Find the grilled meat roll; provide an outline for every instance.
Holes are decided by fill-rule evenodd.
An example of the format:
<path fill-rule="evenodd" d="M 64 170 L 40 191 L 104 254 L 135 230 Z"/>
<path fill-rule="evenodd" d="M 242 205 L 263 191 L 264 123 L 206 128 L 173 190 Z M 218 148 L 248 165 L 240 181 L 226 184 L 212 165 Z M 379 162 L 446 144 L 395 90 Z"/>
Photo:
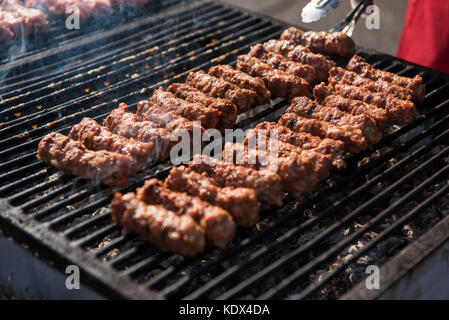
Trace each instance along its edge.
<path fill-rule="evenodd" d="M 202 126 L 206 129 L 212 128 L 216 128 L 221 112 L 215 109 L 211 108 L 199 103 L 190 103 L 185 100 L 177 98 L 173 93 L 169 92 L 163 90 L 163 88 L 159 88 L 158 90 L 154 90 L 153 96 L 151 97 L 150 101 L 159 106 L 163 106 L 164 109 L 171 111 L 189 120 L 194 121 L 200 121 Z"/>
<path fill-rule="evenodd" d="M 358 87 L 361 87 L 370 91 L 375 92 L 383 93 L 390 96 L 405 100 L 412 100 L 412 95 L 411 97 L 412 92 L 410 89 L 406 88 L 387 82 L 383 80 L 379 79 L 375 81 L 361 76 L 354 72 L 343 69 L 344 68 L 335 67 L 330 70 L 329 75 L 329 84 L 334 85 L 338 83 L 342 83 Z"/>
<path fill-rule="evenodd" d="M 84 118 L 81 122 L 73 127 L 69 133 L 69 138 L 80 141 L 85 146 L 89 149 L 96 151 L 104 150 L 130 156 L 134 160 L 137 172 L 146 166 L 149 155 L 154 153 L 154 143 L 145 143 L 124 137 L 113 133 L 106 128 L 100 125 L 94 120 L 90 118 Z"/>
<path fill-rule="evenodd" d="M 349 99 L 336 94 L 335 91 L 324 83 L 319 84 L 314 87 L 313 92 L 315 98 L 317 102 L 323 105 L 330 107 L 337 108 L 345 112 L 350 113 L 354 115 L 364 114 L 368 115 L 373 118 L 376 122 L 380 130 L 386 129 L 390 124 L 388 113 L 385 109 L 379 108 L 377 106 L 368 104 L 362 101 Z"/>
<path fill-rule="evenodd" d="M 333 108 L 320 105 L 306 97 L 299 97 L 294 99 L 289 107 L 285 112 L 288 113 L 294 113 L 300 116 L 329 122 L 336 125 L 346 125 L 355 128 L 360 129 L 368 144 L 372 145 L 376 144 L 382 139 L 382 135 L 377 126 L 377 124 L 374 119 L 367 115 L 352 115 L 337 108 Z"/>
<path fill-rule="evenodd" d="M 271 94 L 265 85 L 264 81 L 258 77 L 253 77 L 244 72 L 238 70 L 234 70 L 231 66 L 225 65 L 217 65 L 219 66 L 214 66 L 209 69 L 209 75 L 216 77 L 229 82 L 241 88 L 251 90 L 256 92 L 257 96 L 254 102 L 258 105 L 270 104 L 270 98 Z"/>
<path fill-rule="evenodd" d="M 231 216 L 227 211 L 221 208 L 204 201 L 197 197 L 190 196 L 185 193 L 173 191 L 165 187 L 163 183 L 157 179 L 151 179 L 146 181 L 143 187 L 137 190 L 137 194 L 138 198 L 148 204 L 156 205 L 160 205 L 166 209 L 174 212 L 180 215 L 187 215 L 193 218 L 204 230 L 206 238 L 208 244 L 222 249 L 226 247 L 228 243 L 232 240 L 235 234 L 236 228 Z"/>
<path fill-rule="evenodd" d="M 387 111 L 389 119 L 392 124 L 403 125 L 408 124 L 413 122 L 416 114 L 416 108 L 413 102 L 408 100 L 403 100 L 393 97 L 389 97 L 382 93 L 372 92 L 363 88 L 353 86 L 340 83 L 333 86 L 334 90 L 340 95 L 347 98 L 362 101 L 366 103 L 374 105 Z"/>
<path fill-rule="evenodd" d="M 323 121 L 301 117 L 294 113 L 286 113 L 278 121 L 279 124 L 285 126 L 294 131 L 308 133 L 321 138 L 327 138 L 344 141 L 347 150 L 352 153 L 357 153 L 366 149 L 367 147 L 367 142 L 360 129 L 357 129 L 346 125 L 344 126 L 339 126 Z"/>
<path fill-rule="evenodd" d="M 250 188 L 232 187 L 221 187 L 212 179 L 205 174 L 201 174 L 183 166 L 172 168 L 169 175 L 165 180 L 165 184 L 169 189 L 180 192 L 185 192 L 192 196 L 196 196 L 203 200 L 227 210 L 231 214 L 237 225 L 244 227 L 250 227 L 255 225 L 259 219 L 260 205 L 255 190 Z"/>
<path fill-rule="evenodd" d="M 257 44 L 254 46 L 252 46 L 249 55 L 258 59 L 274 68 L 304 79 L 310 84 L 316 81 L 317 77 L 317 73 L 315 67 L 297 62 L 289 60 L 282 55 L 268 51 L 262 44 Z"/>
<path fill-rule="evenodd" d="M 129 178 L 134 174 L 135 167 L 133 159 L 129 156 L 107 151 L 92 151 L 87 149 L 81 142 L 73 140 L 57 132 L 52 132 L 45 136 L 39 143 L 37 157 L 42 161 L 70 174 L 89 179 L 97 179 L 106 185 L 122 187 L 127 186 Z"/>
<path fill-rule="evenodd" d="M 243 89 L 229 82 L 212 76 L 201 70 L 197 72 L 191 72 L 187 78 L 186 83 L 187 84 L 199 90 L 208 95 L 215 97 L 229 100 L 234 103 L 238 110 L 238 113 L 242 113 L 248 111 L 255 102 L 257 97 L 257 93 L 251 90 Z"/>
<path fill-rule="evenodd" d="M 204 251 L 205 245 L 205 237 L 202 229 L 190 216 L 186 215 L 181 216 L 158 205 L 149 205 L 139 200 L 135 193 L 128 193 L 124 195 L 116 193 L 111 205 L 111 214 L 113 221 L 121 226 L 126 230 L 138 234 L 163 250 L 188 257 L 192 257 Z"/>
<path fill-rule="evenodd" d="M 381 70 L 375 68 L 370 64 L 365 61 L 361 56 L 354 55 L 347 65 L 347 70 L 355 72 L 361 76 L 367 78 L 374 80 L 382 80 L 411 90 L 413 100 L 419 103 L 424 102 L 426 91 L 425 85 L 423 83 L 423 78 L 417 75 L 413 78 L 410 78 L 394 74 L 394 73 Z"/>
<path fill-rule="evenodd" d="M 205 130 L 199 123 L 193 122 L 171 111 L 166 107 L 157 105 L 150 101 L 144 100 L 138 102 L 136 115 L 138 119 L 143 120 L 151 121 L 156 123 L 168 130 L 170 134 L 170 140 L 173 144 L 181 141 L 184 132 L 188 132 L 190 139 L 192 145 L 195 137 L 207 138 L 208 134 Z M 193 134 L 196 130 L 197 135 Z"/>
<path fill-rule="evenodd" d="M 312 52 L 331 55 L 337 55 L 349 58 L 353 56 L 355 52 L 355 43 L 351 37 L 342 32 L 337 32 L 331 33 L 323 31 L 319 32 L 313 31 L 309 31 L 305 32 L 295 27 L 290 27 L 282 32 L 280 39 L 285 40 L 291 40 L 296 44 L 308 47 Z"/>
<path fill-rule="evenodd" d="M 110 114 L 104 119 L 103 124 L 104 126 L 114 133 L 129 139 L 134 139 L 146 143 L 150 143 L 154 145 L 153 151 L 149 155 L 150 160 L 163 160 L 168 158 L 171 146 L 170 137 L 170 132 L 151 121 L 138 121 L 137 116 L 129 111 L 128 106 L 122 102 L 117 109 L 112 110 Z"/>
<path fill-rule="evenodd" d="M 273 96 L 287 98 L 292 98 L 294 97 L 308 95 L 309 83 L 303 79 L 274 68 L 264 63 L 260 60 L 249 55 L 242 55 L 238 57 L 237 66 L 238 70 L 245 72 L 251 75 L 251 76 L 260 77 L 271 92 Z"/>
<path fill-rule="evenodd" d="M 316 187 L 317 183 L 329 175 L 330 161 L 330 156 L 326 156 L 309 150 L 302 150 L 299 154 L 280 148 L 281 142 L 273 140 L 268 141 L 267 151 L 259 149 L 253 149 L 239 143 L 226 143 L 223 153 L 226 162 L 247 166 L 256 170 L 267 170 L 277 174 L 281 178 L 283 189 L 290 192 L 299 193 L 309 191 Z M 268 152 L 268 150 L 276 150 L 278 154 Z"/>
<path fill-rule="evenodd" d="M 259 134 L 261 132 L 273 139 L 277 138 L 280 141 L 299 147 L 306 150 L 312 150 L 326 155 L 330 155 L 332 159 L 332 165 L 340 170 L 346 166 L 344 159 L 343 160 L 345 146 L 344 142 L 326 138 L 322 139 L 308 133 L 296 132 L 286 127 L 273 122 L 261 122 L 253 130 L 249 130 L 245 138 L 244 144 L 248 144 L 247 140 L 249 140 L 253 134 Z"/>
<path fill-rule="evenodd" d="M 236 187 L 251 188 L 256 191 L 258 198 L 263 204 L 281 206 L 282 204 L 282 187 L 280 177 L 276 174 L 266 170 L 258 171 L 253 169 L 235 165 L 218 160 L 217 159 L 202 155 L 195 155 L 189 166 L 190 169 L 199 173 L 206 173 L 209 177 L 213 179 L 222 187 Z"/>
<path fill-rule="evenodd" d="M 219 98 L 215 98 L 207 95 L 197 89 L 185 84 L 178 83 L 174 83 L 168 87 L 167 91 L 172 93 L 178 98 L 183 99 L 189 102 L 194 103 L 198 103 L 202 104 L 219 111 L 221 114 L 218 120 L 217 127 L 222 132 L 228 128 L 232 128 L 236 121 L 238 115 L 237 108 L 231 101 Z"/>
<path fill-rule="evenodd" d="M 335 62 L 329 60 L 321 54 L 317 54 L 313 53 L 306 47 L 299 45 L 295 45 L 294 42 L 287 40 L 270 40 L 262 45 L 268 50 L 280 54 L 293 61 L 312 66 L 316 69 L 318 81 L 324 81 L 328 78 L 329 70 L 333 67 L 335 67 Z"/>

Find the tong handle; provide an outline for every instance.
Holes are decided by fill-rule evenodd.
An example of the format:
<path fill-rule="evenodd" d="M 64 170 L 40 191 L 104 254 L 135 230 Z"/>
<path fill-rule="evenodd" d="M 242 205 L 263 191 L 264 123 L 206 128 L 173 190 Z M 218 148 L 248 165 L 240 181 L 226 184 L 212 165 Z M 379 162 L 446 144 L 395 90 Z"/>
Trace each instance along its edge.
<path fill-rule="evenodd" d="M 358 4 L 343 20 L 336 24 L 333 28 L 329 29 L 329 32 L 335 32 L 342 31 L 346 33 L 351 37 L 356 22 L 357 22 L 363 13 L 367 5 L 368 0 L 363 0 L 358 3 Z"/>

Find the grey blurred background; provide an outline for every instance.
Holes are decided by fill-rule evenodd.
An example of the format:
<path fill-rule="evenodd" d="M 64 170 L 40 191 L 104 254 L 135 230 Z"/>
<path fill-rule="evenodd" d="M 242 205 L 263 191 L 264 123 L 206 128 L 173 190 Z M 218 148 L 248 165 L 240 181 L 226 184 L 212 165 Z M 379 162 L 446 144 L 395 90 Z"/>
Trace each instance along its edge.
<path fill-rule="evenodd" d="M 353 33 L 353 37 L 357 44 L 366 48 L 374 48 L 381 51 L 395 56 L 404 23 L 408 0 L 375 0 L 375 4 L 380 8 L 380 30 L 368 30 L 365 26 L 365 19 L 360 19 Z M 299 25 L 309 29 L 318 30 L 327 30 L 345 17 L 351 9 L 350 0 L 341 0 L 340 5 L 326 17 L 314 23 L 306 24 L 301 22 L 300 14 L 302 9 L 310 0 L 271 0 L 267 1 L 257 0 L 222 0 L 222 2 L 231 4 L 256 12 L 273 17 L 286 22 Z"/>

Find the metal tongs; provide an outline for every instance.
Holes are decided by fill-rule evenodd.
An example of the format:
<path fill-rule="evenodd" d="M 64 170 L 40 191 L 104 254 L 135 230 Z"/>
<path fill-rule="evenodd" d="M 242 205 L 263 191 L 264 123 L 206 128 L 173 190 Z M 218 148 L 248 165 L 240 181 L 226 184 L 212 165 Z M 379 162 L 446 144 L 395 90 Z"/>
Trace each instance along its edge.
<path fill-rule="evenodd" d="M 303 9 L 301 15 L 302 20 L 304 23 L 308 23 L 316 21 L 326 16 L 335 8 L 340 4 L 340 0 L 311 0 Z M 334 32 L 341 31 L 351 36 L 353 32 L 356 23 L 362 15 L 368 5 L 372 3 L 372 0 L 361 0 L 357 5 L 345 18 L 345 19 L 338 23 L 332 28 L 328 32 Z"/>
<path fill-rule="evenodd" d="M 371 1 L 369 0 L 363 0 L 358 3 L 358 4 L 342 21 L 336 24 L 333 28 L 329 29 L 329 32 L 338 32 L 340 31 L 345 33 L 349 36 L 352 36 L 356 22 L 358 21 Z"/>

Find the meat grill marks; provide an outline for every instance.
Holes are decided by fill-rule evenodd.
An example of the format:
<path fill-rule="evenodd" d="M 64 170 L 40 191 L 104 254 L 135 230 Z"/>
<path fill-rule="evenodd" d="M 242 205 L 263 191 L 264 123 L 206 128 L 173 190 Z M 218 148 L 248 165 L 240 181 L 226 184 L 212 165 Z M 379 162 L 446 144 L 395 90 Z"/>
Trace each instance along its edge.
<path fill-rule="evenodd" d="M 216 128 L 221 112 L 215 109 L 207 107 L 205 105 L 198 103 L 191 103 L 185 100 L 177 98 L 173 93 L 165 91 L 161 88 L 157 89 L 159 90 L 154 90 L 153 96 L 151 97 L 150 101 L 164 109 L 164 110 L 171 111 L 189 120 L 194 121 L 200 121 L 202 126 L 207 129 L 212 128 Z"/>
<path fill-rule="evenodd" d="M 97 179 L 106 185 L 123 187 L 127 186 L 129 178 L 133 175 L 135 166 L 133 159 L 129 156 L 107 151 L 96 151 L 88 150 L 81 142 L 73 140 L 57 132 L 52 132 L 44 137 L 39 143 L 37 158 L 67 173 L 89 179 Z"/>
<path fill-rule="evenodd" d="M 341 126 L 349 126 L 355 128 L 360 129 L 368 144 L 373 145 L 378 143 L 381 139 L 382 135 L 377 126 L 377 123 L 369 116 L 363 114 L 361 115 L 352 115 L 337 108 L 328 107 L 320 105 L 306 97 L 298 97 L 293 100 L 289 108 L 287 108 L 286 113 L 294 113 L 300 116 L 329 122 L 330 123 Z"/>
<path fill-rule="evenodd" d="M 418 75 L 413 78 L 410 78 L 397 75 L 393 73 L 377 69 L 365 61 L 361 56 L 354 55 L 347 65 L 347 70 L 355 72 L 361 76 L 367 78 L 374 80 L 383 80 L 411 90 L 412 94 L 413 100 L 419 103 L 424 102 L 426 91 L 425 85 L 422 82 L 422 78 Z"/>
<path fill-rule="evenodd" d="M 274 53 L 266 50 L 262 44 L 257 44 L 250 49 L 249 55 L 259 59 L 272 67 L 293 75 L 297 77 L 304 78 L 309 84 L 315 82 L 317 77 L 316 73 L 316 69 L 312 66 L 303 64 L 286 59 L 283 55 Z"/>
<path fill-rule="evenodd" d="M 253 226 L 258 222 L 259 218 L 260 205 L 255 190 L 250 188 L 232 187 L 221 187 L 212 179 L 205 174 L 201 174 L 183 166 L 172 168 L 169 175 L 165 180 L 165 184 L 169 189 L 180 192 L 185 192 L 192 196 L 196 196 L 203 200 L 227 210 L 232 216 L 236 224 L 243 227 L 249 227 Z"/>
<path fill-rule="evenodd" d="M 280 141 L 299 147 L 306 150 L 312 150 L 332 157 L 332 165 L 339 169 L 343 169 L 346 165 L 343 158 L 344 156 L 345 145 L 342 141 L 325 138 L 323 139 L 312 135 L 308 133 L 297 132 L 293 131 L 286 127 L 273 122 L 262 122 L 256 126 L 254 130 L 259 132 L 261 131 L 270 137 L 272 137 L 271 133 L 274 129 L 277 137 Z M 250 130 L 246 135 L 244 143 L 247 144 L 246 139 L 252 135 Z"/>
<path fill-rule="evenodd" d="M 343 69 L 344 68 L 335 67 L 330 70 L 329 77 L 329 84 L 334 85 L 338 83 L 342 83 L 359 87 L 369 90 L 369 91 L 383 93 L 390 96 L 405 100 L 412 100 L 412 95 L 411 97 L 412 92 L 410 89 L 404 88 L 394 84 L 379 79 L 375 81 L 361 76 L 354 72 Z"/>
<path fill-rule="evenodd" d="M 203 127 L 199 124 L 191 121 L 162 106 L 157 105 L 150 101 L 144 100 L 138 102 L 136 115 L 138 120 L 145 120 L 154 122 L 168 130 L 169 134 L 169 140 L 174 144 L 178 142 L 182 139 L 183 133 L 187 132 L 189 134 L 192 144 L 195 130 L 197 132 L 199 137 L 203 137 L 208 134 Z"/>
<path fill-rule="evenodd" d="M 294 131 L 299 132 L 309 133 L 324 139 L 325 138 L 340 140 L 344 142 L 347 150 L 352 153 L 357 153 L 366 149 L 367 147 L 367 142 L 360 129 L 357 129 L 346 125 L 340 126 L 323 121 L 301 117 L 294 113 L 286 113 L 279 119 L 278 123 Z"/>
<path fill-rule="evenodd" d="M 154 145 L 153 151 L 149 155 L 150 160 L 164 160 L 168 158 L 172 143 L 170 140 L 170 131 L 153 122 L 149 121 L 139 121 L 136 115 L 130 112 L 127 105 L 122 102 L 117 109 L 112 110 L 110 114 L 104 119 L 103 124 L 104 126 L 114 133 L 129 139 L 134 139 L 146 143 L 150 143 Z"/>
<path fill-rule="evenodd" d="M 414 103 L 408 100 L 402 100 L 397 98 L 386 96 L 384 93 L 372 92 L 366 89 L 349 85 L 338 83 L 333 86 L 335 92 L 344 97 L 355 100 L 359 100 L 369 104 L 376 105 L 377 107 L 385 109 L 392 124 L 403 125 L 408 124 L 413 122 L 416 114 L 416 109 Z"/>
<path fill-rule="evenodd" d="M 376 122 L 380 130 L 383 130 L 390 126 L 390 121 L 388 113 L 385 109 L 379 108 L 377 106 L 368 104 L 362 101 L 349 99 L 336 94 L 332 88 L 324 84 L 326 83 L 322 83 L 314 87 L 313 92 L 315 98 L 317 102 L 323 105 L 330 107 L 337 108 L 345 112 L 350 113 L 354 115 L 364 114 L 368 115 L 373 118 Z"/>
<path fill-rule="evenodd" d="M 189 102 L 194 103 L 199 103 L 219 111 L 221 113 L 219 117 L 217 125 L 217 129 L 223 132 L 226 128 L 232 128 L 235 123 L 237 119 L 237 108 L 231 101 L 223 99 L 217 98 L 212 97 L 205 94 L 197 89 L 185 84 L 178 83 L 174 83 L 168 87 L 167 91 L 172 93 L 178 98 L 183 99 Z"/>
<path fill-rule="evenodd" d="M 280 177 L 275 173 L 265 170 L 258 171 L 254 169 L 241 166 L 237 166 L 231 163 L 226 163 L 210 157 L 202 155 L 195 155 L 188 168 L 199 173 L 205 173 L 222 187 L 234 187 L 251 188 L 255 190 L 258 198 L 263 204 L 269 205 L 282 206 L 282 187 Z"/>
<path fill-rule="evenodd" d="M 226 143 L 223 153 L 225 162 L 249 167 L 256 170 L 261 170 L 258 172 L 269 171 L 277 174 L 280 178 L 282 183 L 282 188 L 286 191 L 294 193 L 302 193 L 311 190 L 316 187 L 317 183 L 329 175 L 330 157 L 312 151 L 304 150 L 299 154 L 291 152 L 282 152 L 280 156 L 258 149 L 251 149 L 242 144 L 236 143 Z M 281 143 L 273 140 L 268 140 L 267 150 L 275 150 L 273 146 L 275 144 L 277 148 Z"/>
<path fill-rule="evenodd" d="M 266 50 L 282 55 L 288 59 L 300 63 L 304 64 L 311 65 L 316 69 L 318 81 L 324 81 L 328 78 L 329 72 L 331 68 L 335 67 L 335 62 L 329 60 L 321 54 L 317 54 L 313 53 L 306 47 L 299 45 L 295 45 L 294 42 L 287 40 L 277 40 L 273 39 L 266 42 L 263 45 Z"/>
<path fill-rule="evenodd" d="M 210 68 L 208 74 L 215 77 L 229 82 L 241 88 L 250 90 L 256 92 L 257 96 L 254 102 L 258 105 L 270 104 L 270 98 L 271 94 L 265 85 L 264 81 L 258 77 L 253 77 L 244 72 L 238 71 L 240 70 L 235 70 L 231 67 L 227 65 L 219 65 Z"/>
<path fill-rule="evenodd" d="M 274 68 L 264 63 L 260 60 L 249 55 L 242 55 L 238 57 L 237 66 L 238 70 L 245 72 L 255 77 L 260 77 L 271 92 L 273 96 L 287 98 L 291 98 L 299 96 L 303 96 L 308 94 L 309 85 L 307 81 L 303 79 Z"/>
<path fill-rule="evenodd" d="M 135 193 L 128 193 L 124 195 L 116 193 L 111 205 L 111 215 L 114 222 L 120 225 L 126 230 L 138 234 L 163 250 L 189 257 L 192 257 L 204 251 L 206 241 L 203 230 L 190 216 L 186 215 L 181 216 L 158 205 L 148 205 L 138 199 Z"/>
<path fill-rule="evenodd" d="M 38 34 L 47 32 L 49 23 L 48 17 L 45 13 L 38 9 L 25 7 L 16 1 L 7 0 L 3 0 L 0 5 L 0 42 L 7 42 L 15 38 L 24 37 L 29 37 Z"/>
<path fill-rule="evenodd" d="M 96 151 L 104 150 L 130 156 L 134 160 L 136 171 L 143 169 L 146 166 L 149 155 L 154 153 L 154 143 L 145 143 L 130 139 L 124 137 L 113 133 L 106 128 L 101 126 L 94 120 L 90 118 L 84 118 L 78 125 L 73 126 L 69 134 L 69 138 L 80 141 L 83 144 L 89 149 Z"/>
<path fill-rule="evenodd" d="M 204 231 L 206 238 L 206 242 L 211 245 L 222 249 L 226 247 L 228 243 L 232 240 L 235 234 L 236 228 L 231 216 L 227 211 L 221 208 L 204 201 L 197 197 L 190 196 L 185 193 L 173 191 L 165 187 L 163 183 L 156 179 L 151 179 L 146 181 L 143 187 L 137 190 L 137 195 L 140 200 L 148 204 L 156 205 L 160 205 L 166 209 L 174 212 L 179 215 L 186 215 L 192 217 L 200 226 Z"/>
<path fill-rule="evenodd" d="M 229 82 L 212 76 L 201 70 L 197 72 L 190 72 L 185 83 L 201 91 L 206 94 L 216 98 L 220 98 L 230 100 L 237 108 L 239 114 L 248 111 L 255 102 L 257 97 L 257 93 L 251 90 L 243 89 Z"/>
<path fill-rule="evenodd" d="M 322 32 L 310 31 L 305 32 L 295 27 L 290 27 L 282 32 L 280 39 L 285 40 L 290 40 L 299 45 L 307 46 L 312 52 L 333 55 L 337 55 L 349 58 L 353 56 L 355 52 L 355 43 L 351 37 L 342 32 L 336 32 L 332 33 L 321 31 Z"/>

